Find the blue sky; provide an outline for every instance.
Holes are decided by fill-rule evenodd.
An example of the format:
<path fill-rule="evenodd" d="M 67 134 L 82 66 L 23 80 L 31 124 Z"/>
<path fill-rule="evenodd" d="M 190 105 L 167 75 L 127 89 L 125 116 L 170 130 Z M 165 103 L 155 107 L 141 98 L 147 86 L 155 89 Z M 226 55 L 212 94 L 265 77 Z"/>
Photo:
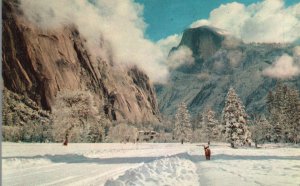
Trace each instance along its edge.
<path fill-rule="evenodd" d="M 233 2 L 238 2 L 247 5 L 257 2 L 261 2 L 258 0 L 235 0 L 237 1 L 229 0 L 136 0 L 134 1 L 144 5 L 144 19 L 148 26 L 146 32 L 146 37 L 153 41 L 156 41 L 163 38 L 176 33 L 181 33 L 185 29 L 193 22 L 200 19 L 207 19 L 210 13 L 213 9 L 217 8 L 222 4 Z M 300 0 L 285 0 L 285 5 L 289 6 L 300 2 Z"/>

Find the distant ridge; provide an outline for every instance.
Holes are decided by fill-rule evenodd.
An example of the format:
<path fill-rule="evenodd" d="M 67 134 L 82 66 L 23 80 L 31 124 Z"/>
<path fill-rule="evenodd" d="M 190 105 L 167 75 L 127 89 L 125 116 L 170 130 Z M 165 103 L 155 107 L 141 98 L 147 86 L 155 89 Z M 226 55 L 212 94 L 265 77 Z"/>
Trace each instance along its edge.
<path fill-rule="evenodd" d="M 156 85 L 156 89 L 158 97 L 160 110 L 164 113 L 171 116 L 175 113 L 178 104 L 183 101 L 186 102 L 192 114 L 196 115 L 207 107 L 211 107 L 220 115 L 223 107 L 226 94 L 230 86 L 234 87 L 242 100 L 245 104 L 247 112 L 252 113 L 259 113 L 264 112 L 265 98 L 267 94 L 275 85 L 277 80 L 262 75 L 262 71 L 273 63 L 275 59 L 284 54 L 293 55 L 294 44 L 273 44 L 255 43 L 247 44 L 227 34 L 220 34 L 219 29 L 207 26 L 203 26 L 195 28 L 190 28 L 185 30 L 180 44 L 172 49 L 170 53 L 175 52 L 182 46 L 186 46 L 192 50 L 195 60 L 195 64 L 187 66 L 183 65 L 172 71 L 169 84 L 163 85 Z M 300 78 L 296 77 L 283 82 L 299 88 L 300 90 Z"/>

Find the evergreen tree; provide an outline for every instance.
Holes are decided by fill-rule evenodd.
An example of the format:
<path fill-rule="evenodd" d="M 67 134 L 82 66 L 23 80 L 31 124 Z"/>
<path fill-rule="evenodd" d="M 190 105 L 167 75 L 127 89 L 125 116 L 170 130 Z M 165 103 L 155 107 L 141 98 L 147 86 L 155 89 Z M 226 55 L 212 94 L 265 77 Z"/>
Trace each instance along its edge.
<path fill-rule="evenodd" d="M 286 124 L 284 129 L 285 131 L 285 141 L 288 142 L 292 142 L 297 143 L 297 136 L 300 135 L 299 125 L 300 119 L 300 105 L 299 92 L 295 89 L 290 89 L 287 94 L 287 106 L 286 111 L 287 119 Z"/>
<path fill-rule="evenodd" d="M 286 130 L 286 126 L 288 121 L 288 117 L 287 112 L 288 108 L 287 97 L 288 88 L 280 82 L 278 82 L 275 89 L 274 105 L 272 111 L 273 131 L 272 137 L 274 142 L 279 142 L 286 138 L 288 134 Z"/>
<path fill-rule="evenodd" d="M 267 98 L 266 105 L 267 103 L 266 107 L 267 105 L 267 110 L 269 114 L 272 113 L 272 109 L 274 108 L 274 96 L 272 91 L 269 91 L 268 96 L 267 94 Z"/>
<path fill-rule="evenodd" d="M 184 140 L 185 141 L 190 141 L 191 139 L 192 132 L 192 128 L 190 120 L 190 115 L 187 108 L 186 104 L 182 102 L 179 106 L 177 112 L 175 116 L 175 131 L 174 129 L 175 135 L 175 139 L 180 140 L 183 145 Z"/>
<path fill-rule="evenodd" d="M 199 113 L 193 118 L 192 123 L 192 127 L 193 131 L 198 130 L 196 129 L 201 129 L 203 126 L 203 117 L 202 113 Z"/>
<path fill-rule="evenodd" d="M 269 114 L 269 120 L 272 126 L 272 141 L 277 142 L 283 141 L 286 142 L 296 142 L 299 134 L 299 130 L 297 129 L 299 125 L 300 116 L 299 115 L 299 94 L 297 90 L 283 85 L 279 82 L 276 86 L 274 95 L 271 91 L 267 97 L 267 106 Z"/>
<path fill-rule="evenodd" d="M 210 141 L 216 138 L 217 133 L 216 129 L 217 130 L 218 121 L 215 118 L 215 112 L 210 109 L 207 109 L 203 117 L 204 128 L 204 132 L 205 132 L 208 143 L 209 145 L 210 143 Z"/>
<path fill-rule="evenodd" d="M 264 114 L 263 116 L 255 118 L 254 117 L 254 122 L 252 126 L 251 127 L 252 139 L 253 139 L 255 143 L 255 147 L 257 147 L 257 144 L 262 143 L 263 143 L 267 140 L 268 141 L 270 141 L 271 137 L 271 131 L 272 127 L 268 121 L 265 117 Z"/>
<path fill-rule="evenodd" d="M 272 141 L 276 143 L 280 142 L 282 138 L 282 129 L 280 125 L 280 123 L 276 123 L 276 124 L 272 126 Z"/>
<path fill-rule="evenodd" d="M 222 119 L 222 123 L 224 127 L 223 131 L 225 134 L 226 140 L 230 143 L 232 147 L 236 146 L 240 146 L 245 144 L 249 144 L 251 141 L 250 136 L 251 138 L 251 134 L 246 125 L 247 123 L 247 115 L 245 111 L 244 107 L 241 101 L 233 88 L 230 88 L 225 101 L 225 107 L 224 107 L 222 115 L 223 115 Z"/>

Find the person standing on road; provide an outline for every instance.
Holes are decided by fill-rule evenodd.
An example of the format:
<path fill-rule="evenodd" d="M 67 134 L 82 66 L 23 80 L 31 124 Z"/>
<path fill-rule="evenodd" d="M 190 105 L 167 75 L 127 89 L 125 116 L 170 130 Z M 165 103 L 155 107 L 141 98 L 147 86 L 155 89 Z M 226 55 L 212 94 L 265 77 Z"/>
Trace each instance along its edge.
<path fill-rule="evenodd" d="M 65 136 L 65 141 L 63 143 L 64 146 L 67 146 L 68 144 L 68 132 Z"/>

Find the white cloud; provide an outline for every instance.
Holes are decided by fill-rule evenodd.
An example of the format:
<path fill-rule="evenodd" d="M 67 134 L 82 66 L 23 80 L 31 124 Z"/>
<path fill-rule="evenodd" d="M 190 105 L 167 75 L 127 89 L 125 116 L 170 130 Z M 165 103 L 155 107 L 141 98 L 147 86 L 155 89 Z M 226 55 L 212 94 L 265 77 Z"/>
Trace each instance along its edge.
<path fill-rule="evenodd" d="M 300 74 L 300 69 L 298 65 L 294 63 L 294 61 L 292 57 L 286 54 L 284 54 L 276 60 L 272 66 L 267 68 L 263 71 L 263 75 L 268 76 L 274 78 L 283 79 L 287 79 L 296 76 Z"/>
<path fill-rule="evenodd" d="M 144 37 L 145 28 L 147 26 L 142 17 L 143 10 L 143 6 L 131 0 L 117 0 L 113 1 L 101 0 L 96 0 L 92 3 L 81 0 L 22 0 L 21 7 L 26 17 L 31 21 L 46 29 L 54 29 L 67 24 L 72 24 L 76 25 L 80 32 L 87 40 L 88 45 L 93 55 L 99 55 L 105 58 L 108 53 L 112 53 L 113 60 L 119 64 L 126 65 L 136 65 L 147 73 L 152 81 L 162 81 L 167 79 L 168 75 L 168 67 L 164 64 L 165 56 L 159 46 Z"/>
<path fill-rule="evenodd" d="M 176 68 L 184 64 L 187 65 L 191 65 L 193 64 L 195 60 L 194 60 L 192 51 L 188 47 L 184 46 L 180 46 L 177 50 L 173 51 L 169 54 L 170 50 L 174 47 L 178 46 L 181 40 L 182 36 L 182 34 L 174 34 L 158 41 L 157 44 L 161 49 L 163 52 L 165 56 L 165 63 L 168 67 L 171 70 Z"/>
<path fill-rule="evenodd" d="M 208 20 L 199 20 L 191 24 L 191 27 L 194 27 L 206 25 L 212 26 L 227 30 L 233 35 L 242 39 L 246 42 L 264 42 L 268 43 L 277 42 L 292 42 L 300 37 L 300 3 L 290 7 L 285 7 L 283 0 L 264 0 L 264 1 L 246 6 L 240 3 L 235 2 L 222 5 L 218 8 L 213 10 L 210 14 Z"/>
<path fill-rule="evenodd" d="M 172 48 L 178 46 L 181 40 L 182 36 L 182 34 L 178 35 L 180 34 L 176 34 L 172 35 L 158 41 L 157 44 L 161 49 L 162 50 L 164 55 L 168 56 L 169 53 Z"/>
<path fill-rule="evenodd" d="M 184 64 L 189 65 L 193 64 L 194 63 L 194 59 L 192 55 L 192 51 L 187 47 L 185 46 L 181 46 L 181 47 L 171 53 L 166 62 L 170 69 L 174 69 Z"/>
<path fill-rule="evenodd" d="M 210 26 L 211 25 L 209 21 L 205 19 L 200 19 L 202 20 L 198 20 L 194 22 L 189 26 L 192 28 L 196 28 L 202 26 L 206 26 L 204 25 Z"/>

